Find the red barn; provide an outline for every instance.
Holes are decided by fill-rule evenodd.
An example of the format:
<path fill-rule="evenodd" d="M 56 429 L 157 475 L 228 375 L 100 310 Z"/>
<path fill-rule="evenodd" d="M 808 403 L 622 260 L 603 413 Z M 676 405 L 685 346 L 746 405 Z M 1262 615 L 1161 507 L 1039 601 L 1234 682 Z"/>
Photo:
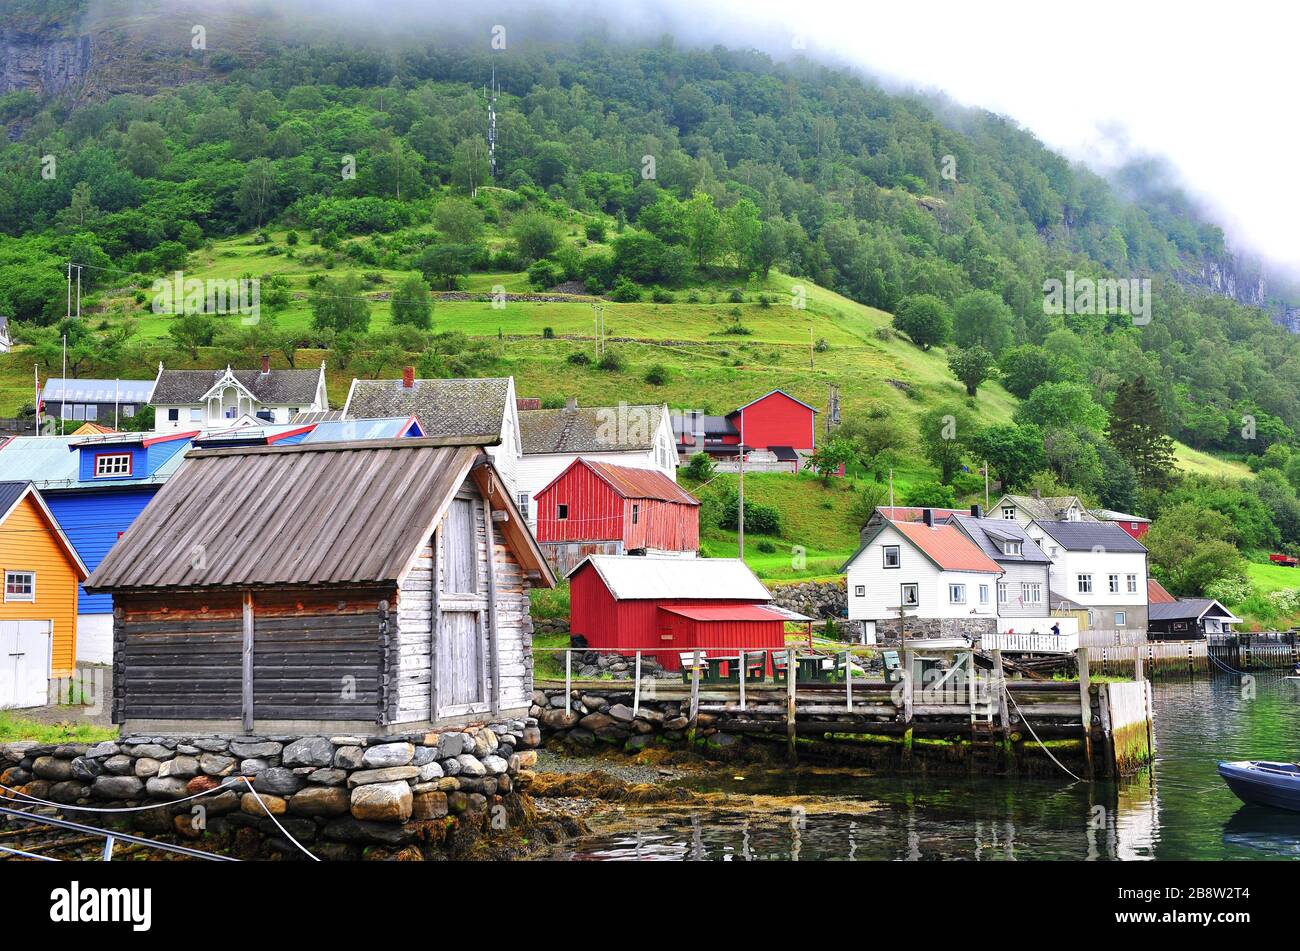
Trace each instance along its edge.
<path fill-rule="evenodd" d="M 589 647 L 631 654 L 638 650 L 654 655 L 667 670 L 680 669 L 680 652 L 698 649 L 707 653 L 736 655 L 739 650 L 784 649 L 785 617 L 766 607 L 772 596 L 740 559 L 698 559 L 595 555 L 586 558 L 570 572 L 571 634 L 584 637 Z"/>
<path fill-rule="evenodd" d="M 624 467 L 578 458 L 534 496 L 537 515 L 536 536 L 554 565 L 565 571 L 590 554 L 624 554 L 633 552 L 694 554 L 699 549 L 698 501 L 660 471 Z"/>
<path fill-rule="evenodd" d="M 744 450 L 747 464 L 774 471 L 798 471 L 803 459 L 814 452 L 817 410 L 777 388 L 722 417 L 686 412 L 674 414 L 673 425 L 679 455 L 684 463 L 693 454 L 702 451 L 717 459 L 730 460 Z"/>

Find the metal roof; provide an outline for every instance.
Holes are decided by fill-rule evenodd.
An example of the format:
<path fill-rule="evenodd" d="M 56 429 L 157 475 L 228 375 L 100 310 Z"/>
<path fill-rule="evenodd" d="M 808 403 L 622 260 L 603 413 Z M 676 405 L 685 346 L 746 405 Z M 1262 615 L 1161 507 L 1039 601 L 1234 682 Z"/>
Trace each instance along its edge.
<path fill-rule="evenodd" d="M 318 411 L 300 412 L 296 414 L 290 419 L 290 423 L 294 425 L 299 425 L 317 423 L 342 419 L 343 415 L 342 410 L 331 410 L 327 411 Z"/>
<path fill-rule="evenodd" d="M 771 595 L 745 563 L 738 559 L 687 558 L 632 556 L 593 555 L 587 557 L 570 571 L 567 577 L 571 579 L 588 564 L 597 572 L 613 596 L 619 600 L 675 599 L 771 601 Z"/>
<path fill-rule="evenodd" d="M 689 412 L 675 412 L 671 414 L 673 432 L 679 443 L 684 435 L 692 435 L 698 430 L 707 435 L 738 435 L 739 431 L 726 416 L 695 414 Z"/>
<path fill-rule="evenodd" d="M 25 481 L 8 481 L 0 482 L 0 520 L 1 522 L 20 499 L 31 482 Z"/>
<path fill-rule="evenodd" d="M 404 439 L 349 443 L 325 443 L 190 451 L 184 465 L 153 499 L 85 584 L 88 589 L 340 584 L 397 582 L 481 455 L 481 442 L 436 439 Z M 525 566 L 548 574 L 530 553 L 516 552 Z M 519 516 L 507 494 L 498 502 L 518 524 Z"/>
<path fill-rule="evenodd" d="M 1149 604 L 1148 609 L 1148 617 L 1150 621 L 1163 620 L 1198 620 L 1217 607 L 1216 616 L 1232 622 L 1240 622 L 1237 618 L 1217 600 L 1206 598 L 1188 598 L 1175 601 Z"/>
<path fill-rule="evenodd" d="M 616 406 L 526 410 L 518 413 L 524 454 L 586 453 L 647 450 L 652 448 L 667 408 L 662 403 Z"/>
<path fill-rule="evenodd" d="M 1098 550 L 1121 553 L 1145 553 L 1147 549 L 1115 523 L 1106 521 L 1084 522 L 1035 520 L 1035 524 L 1065 549 L 1071 551 L 1085 551 Z"/>
<path fill-rule="evenodd" d="M 39 436 L 15 437 L 0 446 L 0 477 L 30 480 L 39 490 L 48 491 L 69 489 L 114 488 L 159 484 L 166 481 L 179 467 L 184 456 L 183 446 L 156 467 L 152 473 L 132 478 L 114 478 L 110 481 L 100 480 L 80 480 L 80 454 L 73 450 L 82 445 L 115 445 L 141 441 L 141 437 L 167 437 L 172 434 L 138 433 L 118 433 L 107 436 L 80 437 L 66 436 Z M 178 434 L 178 438 L 189 438 L 189 434 Z"/>
<path fill-rule="evenodd" d="M 154 388 L 155 380 L 120 380 L 52 378 L 46 380 L 41 393 L 41 399 L 46 402 L 119 403 L 144 404 L 149 402 Z"/>
<path fill-rule="evenodd" d="M 1159 581 L 1154 578 L 1148 578 L 1147 587 L 1149 604 L 1167 603 L 1171 603 L 1176 600 L 1173 595 L 1168 592 Z"/>
<path fill-rule="evenodd" d="M 943 570 L 1002 573 L 1003 569 L 955 526 L 944 524 L 931 527 L 922 523 L 904 522 L 890 522 L 893 527 Z"/>
<path fill-rule="evenodd" d="M 956 514 L 950 517 L 950 523 L 958 524 L 986 555 L 998 562 L 1039 563 L 1050 563 L 1050 559 L 1015 520 L 988 518 L 976 518 L 972 516 Z M 1021 555 L 1007 555 L 1002 546 L 1003 541 L 1021 542 Z"/>
<path fill-rule="evenodd" d="M 343 412 L 343 419 L 367 419 L 416 416 L 427 437 L 490 436 L 501 437 L 512 392 L 511 378 L 416 379 L 411 387 L 404 386 L 402 380 L 353 380 Z"/>
<path fill-rule="evenodd" d="M 1107 509 L 1091 509 L 1087 512 L 1099 520 L 1120 522 L 1127 521 L 1127 522 L 1150 523 L 1151 519 L 1144 517 Z"/>
<path fill-rule="evenodd" d="M 316 424 L 315 429 L 304 438 L 303 443 L 368 440 L 406 437 L 413 426 L 419 426 L 414 416 L 373 419 L 357 419 L 324 421 Z"/>
<path fill-rule="evenodd" d="M 660 606 L 661 611 L 698 621 L 778 621 L 782 623 L 786 621 L 785 617 L 763 605 L 749 604 L 731 605 L 669 606 Z"/>
<path fill-rule="evenodd" d="M 584 466 L 590 469 L 624 499 L 649 499 L 694 506 L 701 504 L 692 495 L 660 471 L 612 465 L 583 458 L 579 458 L 569 465 L 552 482 L 535 494 L 540 495 L 563 478 L 576 466 Z"/>

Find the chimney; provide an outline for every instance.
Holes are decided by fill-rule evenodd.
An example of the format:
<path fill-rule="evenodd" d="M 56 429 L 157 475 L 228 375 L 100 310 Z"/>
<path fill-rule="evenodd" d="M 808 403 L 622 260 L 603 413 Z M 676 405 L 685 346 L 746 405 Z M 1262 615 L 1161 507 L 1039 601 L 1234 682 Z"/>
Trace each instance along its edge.
<path fill-rule="evenodd" d="M 694 446 L 697 452 L 705 451 L 706 442 L 704 428 L 701 420 L 703 415 L 698 411 L 691 411 L 692 423 L 692 434 L 694 442 Z"/>
<path fill-rule="evenodd" d="M 1038 488 L 1032 488 L 1031 491 L 1031 496 L 1035 499 L 1041 499 L 1041 490 Z"/>
<path fill-rule="evenodd" d="M 520 411 L 537 410 L 541 408 L 541 398 L 517 398 L 517 409 Z"/>
<path fill-rule="evenodd" d="M 410 389 L 414 387 L 415 373 L 414 367 L 410 366 L 406 366 L 403 370 L 402 379 L 402 384 L 403 388 Z"/>
<path fill-rule="evenodd" d="M 932 509 L 928 508 L 924 508 L 922 514 L 922 519 L 925 525 L 932 528 L 934 527 L 934 518 Z"/>
<path fill-rule="evenodd" d="M 978 504 L 972 504 L 970 508 L 970 515 L 975 518 L 982 518 L 982 507 Z"/>
<path fill-rule="evenodd" d="M 578 402 L 576 397 L 571 396 L 566 398 L 566 410 L 571 411 L 575 411 L 578 407 Z"/>
<path fill-rule="evenodd" d="M 261 373 L 264 375 L 270 373 L 270 361 L 269 354 L 263 354 L 261 357 Z"/>

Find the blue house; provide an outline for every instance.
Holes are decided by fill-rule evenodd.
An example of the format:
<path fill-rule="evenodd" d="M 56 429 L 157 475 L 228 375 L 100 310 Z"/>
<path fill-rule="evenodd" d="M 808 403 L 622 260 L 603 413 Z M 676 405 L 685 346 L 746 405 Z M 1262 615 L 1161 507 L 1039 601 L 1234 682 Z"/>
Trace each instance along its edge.
<path fill-rule="evenodd" d="M 30 480 L 40 490 L 50 510 L 90 571 L 94 569 L 180 464 L 195 432 L 167 434 L 145 433 L 117 433 L 78 437 L 16 437 L 0 445 L 0 470 L 7 479 Z M 112 603 L 109 595 L 79 592 L 77 632 L 77 661 L 104 664 L 112 660 Z"/>

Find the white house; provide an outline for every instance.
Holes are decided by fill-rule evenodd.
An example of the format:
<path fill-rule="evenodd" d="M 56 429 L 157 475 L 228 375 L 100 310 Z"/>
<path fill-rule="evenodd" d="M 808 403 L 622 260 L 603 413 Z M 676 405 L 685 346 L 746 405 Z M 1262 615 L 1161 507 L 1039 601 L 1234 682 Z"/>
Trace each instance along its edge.
<path fill-rule="evenodd" d="M 12 340 L 8 317 L 0 314 L 0 353 L 7 353 L 11 351 L 12 347 Z"/>
<path fill-rule="evenodd" d="M 902 629 L 910 636 L 976 636 L 997 630 L 996 585 L 1004 570 L 956 525 L 935 523 L 930 513 L 921 523 L 883 521 L 842 568 L 847 577 L 848 611 L 850 620 L 860 622 L 864 634 L 898 634 L 902 609 Z"/>
<path fill-rule="evenodd" d="M 1016 521 L 1024 527 L 1035 521 L 1098 521 L 1077 496 L 1043 497 L 1037 494 L 1029 495 L 1017 495 L 1005 494 L 990 508 L 990 517 Z"/>
<path fill-rule="evenodd" d="M 1052 605 L 1068 601 L 1087 611 L 1089 628 L 1108 630 L 1148 630 L 1147 549 L 1114 522 L 1084 521 L 1034 521 L 1026 530 L 1052 562 L 1050 573 Z"/>
<path fill-rule="evenodd" d="M 324 363 L 317 369 L 270 369 L 269 357 L 264 356 L 259 370 L 246 370 L 166 370 L 161 363 L 150 401 L 155 409 L 155 430 L 165 432 L 230 427 L 243 417 L 274 424 L 287 423 L 300 412 L 319 412 L 328 410 Z"/>
<path fill-rule="evenodd" d="M 518 504 L 533 526 L 537 523 L 532 499 L 579 457 L 616 466 L 657 471 L 675 482 L 677 457 L 669 410 L 664 404 L 579 407 L 572 397 L 562 409 L 525 409 L 518 412 L 523 451 L 519 466 Z"/>
<path fill-rule="evenodd" d="M 413 368 L 406 367 L 400 380 L 353 380 L 342 413 L 344 420 L 415 417 L 425 437 L 495 436 L 499 442 L 486 448 L 502 481 L 514 496 L 518 494 L 519 463 L 521 450 L 520 423 L 513 378 L 416 379 Z"/>
<path fill-rule="evenodd" d="M 958 528 L 1003 569 L 1003 576 L 997 581 L 996 600 L 999 629 L 1031 630 L 1045 631 L 1050 624 L 1025 623 L 1025 619 L 1044 619 L 1049 617 L 1050 559 L 1018 523 L 1014 521 L 970 515 L 955 515 L 945 520 Z"/>

